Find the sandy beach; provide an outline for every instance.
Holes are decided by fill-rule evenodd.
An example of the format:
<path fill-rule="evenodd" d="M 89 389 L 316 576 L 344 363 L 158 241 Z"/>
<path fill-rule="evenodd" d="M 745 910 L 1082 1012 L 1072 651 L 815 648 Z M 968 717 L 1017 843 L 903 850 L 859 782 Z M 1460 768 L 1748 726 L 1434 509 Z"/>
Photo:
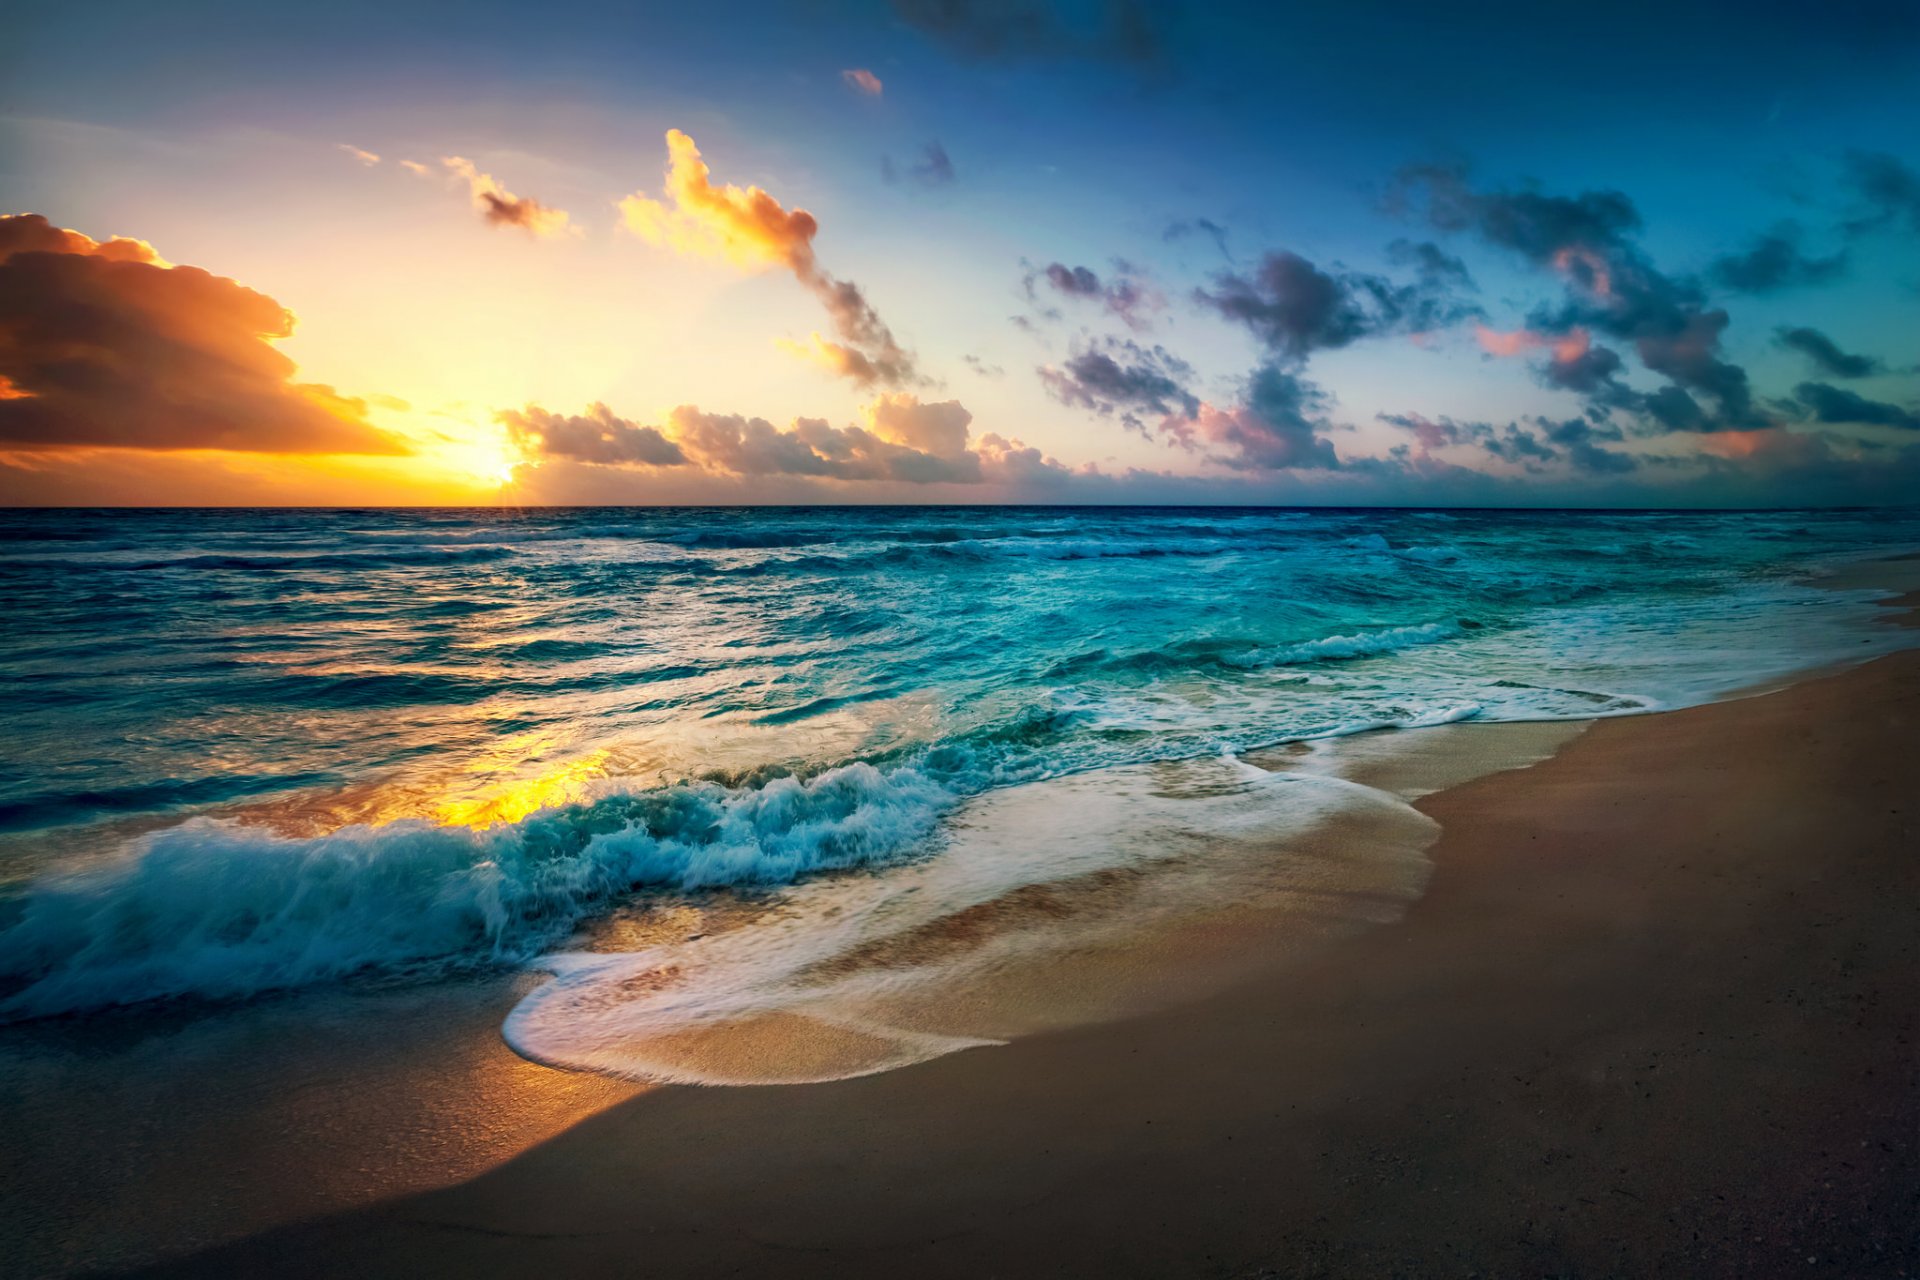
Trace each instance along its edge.
<path fill-rule="evenodd" d="M 1920 1257 L 1920 1060 L 1911 992 L 1920 977 L 1920 868 L 1915 867 L 1914 736 L 1920 729 L 1920 655 L 1901 654 L 1762 696 L 1596 724 L 1547 762 L 1444 790 L 1419 805 L 1442 825 L 1431 886 L 1406 918 L 1196 1002 L 1119 1022 L 1040 1035 L 867 1078 L 800 1087 L 660 1089 L 627 1098 L 466 1183 L 278 1229 L 165 1264 L 160 1274 L 975 1275 L 1908 1275 Z"/>

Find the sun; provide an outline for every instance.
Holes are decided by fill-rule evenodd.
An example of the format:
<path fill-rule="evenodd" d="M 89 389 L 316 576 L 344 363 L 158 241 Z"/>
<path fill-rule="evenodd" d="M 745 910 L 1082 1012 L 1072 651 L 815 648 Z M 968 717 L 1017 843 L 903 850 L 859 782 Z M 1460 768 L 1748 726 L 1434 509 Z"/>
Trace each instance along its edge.
<path fill-rule="evenodd" d="M 422 474 L 460 490 L 498 491 L 514 483 L 516 469 L 526 461 L 522 450 L 490 415 L 462 406 L 448 409 L 409 409 L 384 415 L 381 425 L 406 439 L 413 450 L 409 463 Z"/>

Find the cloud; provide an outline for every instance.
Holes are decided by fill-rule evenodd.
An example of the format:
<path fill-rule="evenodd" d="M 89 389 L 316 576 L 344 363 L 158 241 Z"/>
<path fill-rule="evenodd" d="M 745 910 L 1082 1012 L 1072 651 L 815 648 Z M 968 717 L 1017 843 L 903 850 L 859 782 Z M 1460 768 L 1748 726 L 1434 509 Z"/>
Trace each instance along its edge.
<path fill-rule="evenodd" d="M 1422 458 L 1445 446 L 1472 447 L 1495 459 L 1521 468 L 1530 474 L 1543 474 L 1551 465 L 1564 463 L 1570 471 L 1590 476 L 1627 474 L 1640 468 L 1640 460 L 1634 455 L 1604 447 L 1603 442 L 1619 442 L 1624 436 L 1618 427 L 1582 417 L 1557 420 L 1539 416 L 1498 427 L 1486 422 L 1461 423 L 1445 417 L 1435 421 L 1418 414 L 1381 414 L 1378 419 L 1412 433 Z"/>
<path fill-rule="evenodd" d="M 1300 362 L 1316 351 L 1342 348 L 1363 338 L 1395 332 L 1422 332 L 1443 328 L 1480 313 L 1479 308 L 1456 299 L 1445 280 L 1424 279 L 1413 285 L 1399 285 L 1379 276 L 1343 271 L 1325 271 L 1295 252 L 1279 251 L 1265 254 L 1250 277 L 1229 271 L 1216 276 L 1213 290 L 1196 290 L 1197 302 L 1248 328 L 1275 357 Z"/>
<path fill-rule="evenodd" d="M 476 210 L 489 225 L 521 228 L 539 239 L 579 233 L 565 211 L 546 206 L 534 199 L 514 196 L 489 175 L 479 171 L 472 162 L 462 156 L 443 157 L 442 163 L 445 168 L 467 183 Z"/>
<path fill-rule="evenodd" d="M 1470 443 L 1485 433 L 1485 424 L 1462 424 L 1444 415 L 1437 419 L 1430 419 L 1419 413 L 1397 414 L 1380 413 L 1376 417 L 1381 421 L 1412 433 L 1421 454 L 1427 454 L 1442 448 Z"/>
<path fill-rule="evenodd" d="M 1826 257 L 1810 257 L 1800 249 L 1801 230 L 1795 223 L 1783 223 L 1772 231 L 1757 238 L 1750 247 L 1740 253 L 1724 255 L 1714 260 L 1708 268 L 1708 276 L 1722 287 L 1736 292 L 1759 294 L 1829 283 L 1844 276 L 1848 265 L 1847 253 L 1842 251 Z"/>
<path fill-rule="evenodd" d="M 1886 372 L 1885 365 L 1877 358 L 1845 352 L 1821 331 L 1808 327 L 1783 327 L 1775 332 L 1780 345 L 1795 350 L 1808 357 L 1821 371 L 1829 376 L 1844 378 L 1863 378 Z"/>
<path fill-rule="evenodd" d="M 783 429 L 761 417 L 705 412 L 692 405 L 678 406 L 658 428 L 623 419 L 598 402 L 579 415 L 560 415 L 534 405 L 497 415 L 522 450 L 537 463 L 559 462 L 650 473 L 672 468 L 675 474 L 737 477 L 796 477 L 841 482 L 888 482 L 918 485 L 941 483 L 976 485 L 995 478 L 997 466 L 1013 465 L 1032 472 L 1036 461 L 1003 440 L 996 451 L 970 448 L 971 413 L 958 401 L 924 402 L 909 393 L 882 394 L 861 407 L 861 422 L 837 428 L 822 419 L 799 417 Z"/>
<path fill-rule="evenodd" d="M 944 148 L 938 141 L 931 141 L 922 148 L 922 159 L 911 168 L 910 175 L 924 185 L 934 186 L 951 184 L 956 176 L 954 165 Z"/>
<path fill-rule="evenodd" d="M 1856 234 L 1879 229 L 1902 222 L 1911 230 L 1920 233 L 1920 174 L 1892 154 L 1850 150 L 1843 159 L 1843 182 L 1853 193 L 1860 207 L 1845 229 Z"/>
<path fill-rule="evenodd" d="M 1194 373 L 1191 366 L 1160 347 L 1145 348 L 1131 341 L 1109 341 L 1075 353 L 1060 367 L 1044 366 L 1037 372 L 1046 391 L 1060 403 L 1115 417 L 1131 428 L 1146 432 L 1144 416 L 1193 418 L 1201 408 L 1199 398 L 1186 388 Z"/>
<path fill-rule="evenodd" d="M 879 97 L 883 94 L 884 86 L 880 78 L 869 70 L 863 69 L 849 69 L 841 71 L 841 78 L 846 85 L 861 94 L 872 97 Z"/>
<path fill-rule="evenodd" d="M 1399 238 L 1388 245 L 1388 255 L 1395 263 L 1412 268 L 1419 279 L 1431 289 L 1475 290 L 1476 286 L 1466 265 L 1459 257 L 1449 254 L 1431 241 L 1414 242 Z"/>
<path fill-rule="evenodd" d="M 401 444 L 366 422 L 366 405 L 319 384 L 295 383 L 295 364 L 271 344 L 292 334 L 294 316 L 270 297 L 195 267 L 170 265 L 142 241 L 117 237 L 103 242 L 53 225 L 39 214 L 0 216 L 0 448 L 43 450 L 104 447 L 156 450 L 208 449 L 272 453 L 404 454 Z"/>
<path fill-rule="evenodd" d="M 1197 235 L 1205 236 L 1215 245 L 1222 257 L 1232 263 L 1233 257 L 1228 247 L 1227 239 L 1228 233 L 1225 227 L 1204 217 L 1171 221 L 1162 232 L 1163 243 L 1172 243 Z"/>
<path fill-rule="evenodd" d="M 1211 459 L 1235 471 L 1329 470 L 1341 465 L 1330 442 L 1319 433 L 1327 426 L 1324 414 L 1328 398 L 1314 383 L 1270 363 L 1253 371 L 1242 405 L 1224 409 L 1203 403 L 1189 421 L 1175 415 L 1162 420 L 1161 430 L 1189 449 L 1203 449 Z"/>
<path fill-rule="evenodd" d="M 676 129 L 666 135 L 669 157 L 662 200 L 637 192 L 620 201 L 623 226 L 649 243 L 684 254 L 724 262 L 740 270 L 787 269 L 824 306 L 837 341 L 813 334 L 809 344 L 789 344 L 790 348 L 860 385 L 910 386 L 922 383 L 913 355 L 902 348 L 856 284 L 834 277 L 818 266 L 813 243 L 819 224 L 808 211 L 788 208 L 761 187 L 716 186 L 693 138 Z"/>
<path fill-rule="evenodd" d="M 1795 387 L 1795 396 L 1809 411 L 1815 422 L 1854 425 L 1874 425 L 1920 431 L 1920 407 L 1905 407 L 1869 399 L 1849 390 L 1822 383 L 1806 382 Z"/>
<path fill-rule="evenodd" d="M 1565 287 L 1564 301 L 1530 315 L 1527 328 L 1550 335 L 1567 335 L 1581 328 L 1631 344 L 1642 365 L 1672 382 L 1672 389 L 1698 408 L 1690 393 L 1704 394 L 1715 400 L 1717 412 L 1694 417 L 1694 430 L 1756 429 L 1771 424 L 1754 404 L 1746 370 L 1721 358 L 1721 337 L 1729 322 L 1727 311 L 1709 306 L 1698 283 L 1660 272 L 1636 242 L 1643 223 L 1631 199 L 1617 191 L 1590 191 L 1574 196 L 1549 195 L 1533 189 L 1478 191 L 1471 188 L 1458 168 L 1424 167 L 1404 171 L 1388 204 L 1404 211 L 1424 198 L 1424 216 L 1443 232 L 1470 232 L 1552 274 Z M 1610 376 L 1589 377 L 1598 407 L 1635 409 L 1662 426 L 1666 421 Z M 1669 394 L 1664 402 L 1670 410 L 1678 401 Z"/>
<path fill-rule="evenodd" d="M 537 456 L 558 457 L 599 465 L 632 465 L 652 467 L 684 466 L 689 460 L 677 444 L 665 438 L 655 427 L 642 426 L 616 416 L 604 403 L 595 402 L 581 415 L 563 416 L 529 404 L 524 410 L 504 410 L 495 416 L 507 429 L 511 438 L 525 451 Z"/>
<path fill-rule="evenodd" d="M 921 186 L 933 188 L 951 185 L 958 175 L 952 161 L 942 144 L 935 140 L 923 145 L 919 159 L 906 168 L 905 178 Z M 884 182 L 892 184 L 901 181 L 901 171 L 890 157 L 882 156 L 881 171 Z"/>
<path fill-rule="evenodd" d="M 379 155 L 346 143 L 336 144 L 338 149 L 350 156 L 364 166 L 371 167 L 379 164 L 381 159 Z"/>
<path fill-rule="evenodd" d="M 1594 346 L 1589 331 L 1579 328 L 1558 334 L 1525 329 L 1501 332 L 1479 323 L 1474 329 L 1475 340 L 1489 356 L 1514 357 L 1536 349 L 1545 349 L 1551 353 L 1549 361 L 1540 371 L 1541 382 L 1549 386 L 1594 396 L 1612 385 L 1623 366 L 1617 352 L 1603 346 Z"/>
<path fill-rule="evenodd" d="M 430 177 L 434 171 L 427 164 L 411 160 L 403 159 L 397 162 L 403 168 L 419 177 Z"/>
<path fill-rule="evenodd" d="M 979 59 L 1040 59 L 1073 57 L 1148 66 L 1162 59 L 1164 43 L 1155 12 L 1144 0 L 1093 0 L 1089 3 L 1057 7 L 1046 0 L 891 0 L 894 11 L 903 21 L 964 56 Z"/>
<path fill-rule="evenodd" d="M 1104 280 L 1090 268 L 1083 266 L 1069 267 L 1059 262 L 1050 263 L 1043 268 L 1029 269 L 1022 282 L 1028 298 L 1037 300 L 1037 286 L 1043 279 L 1054 294 L 1073 300 L 1096 303 L 1136 331 L 1151 327 L 1149 314 L 1165 306 L 1164 296 L 1140 279 L 1136 267 L 1116 258 L 1114 275 Z"/>

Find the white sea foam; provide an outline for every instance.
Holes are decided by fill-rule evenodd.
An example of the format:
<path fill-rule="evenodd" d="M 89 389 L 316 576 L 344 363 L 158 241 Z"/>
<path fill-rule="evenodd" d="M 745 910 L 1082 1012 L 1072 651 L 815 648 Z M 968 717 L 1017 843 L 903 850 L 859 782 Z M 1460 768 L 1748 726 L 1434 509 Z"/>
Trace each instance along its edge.
<path fill-rule="evenodd" d="M 1227 660 L 1231 665 L 1254 668 L 1329 661 L 1339 661 L 1383 655 L 1416 646 L 1440 643 L 1460 636 L 1464 631 L 1458 624 L 1437 622 L 1412 626 L 1390 627 L 1371 631 L 1331 636 L 1289 645 L 1257 650 Z"/>
<path fill-rule="evenodd" d="M 1135 951 L 1187 922 L 1225 911 L 1258 912 L 1274 927 L 1269 946 L 1305 946 L 1332 933 L 1392 919 L 1418 894 L 1428 871 L 1421 851 L 1438 829 L 1397 797 L 1333 777 L 1270 773 L 1226 757 L 1103 770 L 1006 789 L 970 801 L 954 814 L 942 856 L 860 877 L 817 882 L 786 891 L 780 911 L 747 927 L 628 953 L 571 952 L 543 960 L 556 979 L 528 996 L 509 1016 L 504 1033 L 513 1047 L 540 1062 L 642 1079 L 714 1084 L 797 1083 L 869 1074 L 1035 1030 L 1124 1012 L 1200 975 L 1164 956 L 1159 972 L 1142 971 Z M 1352 826 L 1348 838 L 1314 837 L 1337 820 Z M 1119 948 L 1133 963 L 1100 963 L 1102 948 Z"/>

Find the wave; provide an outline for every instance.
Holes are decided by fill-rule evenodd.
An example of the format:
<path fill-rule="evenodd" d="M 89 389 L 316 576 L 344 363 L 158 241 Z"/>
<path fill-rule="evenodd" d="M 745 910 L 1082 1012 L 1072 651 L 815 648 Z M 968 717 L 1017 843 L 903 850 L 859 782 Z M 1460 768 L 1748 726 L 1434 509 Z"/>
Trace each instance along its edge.
<path fill-rule="evenodd" d="M 1350 660 L 1387 654 L 1413 647 L 1440 643 L 1457 638 L 1467 630 L 1478 628 L 1478 623 L 1436 623 L 1395 627 L 1346 635 L 1336 635 L 1289 645 L 1257 650 L 1247 654 L 1223 659 L 1231 665 L 1248 669 L 1321 662 Z"/>
<path fill-rule="evenodd" d="M 508 547 L 475 546 L 463 548 L 402 551 L 362 551 L 241 555 L 222 553 L 205 553 L 165 558 L 127 561 L 59 558 L 9 559 L 0 564 L 12 568 L 139 572 L 184 569 L 239 571 L 263 571 L 435 567 L 493 562 L 519 554 Z"/>
<path fill-rule="evenodd" d="M 14 922 L 0 933 L 0 1021 L 33 1018 L 169 997 L 234 998 L 367 973 L 428 974 L 527 960 L 567 934 L 583 917 L 615 896 L 650 888 L 681 889 L 786 883 L 807 875 L 895 862 L 921 850 L 959 794 L 932 770 L 855 763 L 803 779 L 787 775 L 747 789 L 693 782 L 544 811 L 515 823 L 476 830 L 408 820 L 302 838 L 280 836 L 253 826 L 201 818 L 146 837 L 114 862 L 31 885 Z"/>

